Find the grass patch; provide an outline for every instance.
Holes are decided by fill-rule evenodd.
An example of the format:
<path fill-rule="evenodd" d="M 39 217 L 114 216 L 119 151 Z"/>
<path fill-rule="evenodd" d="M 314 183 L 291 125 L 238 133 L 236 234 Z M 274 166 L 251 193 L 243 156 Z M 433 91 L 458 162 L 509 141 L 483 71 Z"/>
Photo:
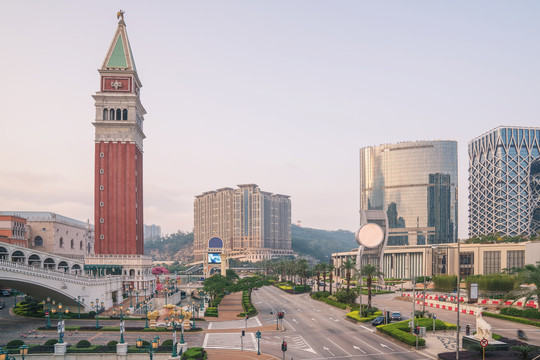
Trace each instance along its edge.
<path fill-rule="evenodd" d="M 491 313 L 486 311 L 487 312 L 483 312 L 483 316 L 491 317 L 506 320 L 524 324 L 531 325 L 538 327 L 540 327 L 540 322 L 522 318 L 518 317 L 500 314 Z"/>
<path fill-rule="evenodd" d="M 377 311 L 373 313 L 374 314 L 366 317 L 361 317 L 358 310 L 357 311 L 353 311 L 346 314 L 347 318 L 349 318 L 358 322 L 367 322 L 371 321 L 377 317 L 382 315 L 382 313 L 381 311 Z"/>
<path fill-rule="evenodd" d="M 400 322 L 377 326 L 376 329 L 381 332 L 390 336 L 411 346 L 416 346 L 416 336 L 411 331 L 409 325 L 410 320 L 406 320 Z M 433 320 L 428 318 L 424 318 L 415 320 L 415 326 L 426 327 L 426 331 L 433 331 Z M 440 320 L 435 320 L 435 330 L 449 330 L 456 329 L 456 325 L 444 322 Z M 425 346 L 425 339 L 418 337 L 418 346 Z"/>

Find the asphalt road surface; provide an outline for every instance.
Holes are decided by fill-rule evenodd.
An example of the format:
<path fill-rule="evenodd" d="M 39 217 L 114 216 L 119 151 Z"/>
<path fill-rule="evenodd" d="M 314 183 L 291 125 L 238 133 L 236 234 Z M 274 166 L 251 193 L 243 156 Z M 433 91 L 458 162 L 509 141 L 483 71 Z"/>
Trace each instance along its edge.
<path fill-rule="evenodd" d="M 282 358 L 281 344 L 284 339 L 288 345 L 288 350 L 285 355 L 285 359 L 425 359 L 429 358 L 416 351 L 412 351 L 377 334 L 371 324 L 359 325 L 350 322 L 345 319 L 345 311 L 312 299 L 306 294 L 293 295 L 285 293 L 274 287 L 264 287 L 253 292 L 252 301 L 259 311 L 258 317 L 263 325 L 276 324 L 276 312 L 284 312 L 285 316 L 283 323 L 286 330 L 282 332 L 270 332 L 262 335 L 261 344 L 262 351 Z"/>

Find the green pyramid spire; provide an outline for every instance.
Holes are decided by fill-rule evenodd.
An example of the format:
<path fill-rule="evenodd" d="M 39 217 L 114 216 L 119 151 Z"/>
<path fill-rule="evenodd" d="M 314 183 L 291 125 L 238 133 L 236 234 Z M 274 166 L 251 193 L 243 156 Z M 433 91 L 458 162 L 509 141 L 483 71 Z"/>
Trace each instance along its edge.
<path fill-rule="evenodd" d="M 118 34 L 117 40 L 113 51 L 111 55 L 107 64 L 107 67 L 126 68 L 128 67 L 126 59 L 126 55 L 124 51 L 124 46 L 121 34 Z"/>

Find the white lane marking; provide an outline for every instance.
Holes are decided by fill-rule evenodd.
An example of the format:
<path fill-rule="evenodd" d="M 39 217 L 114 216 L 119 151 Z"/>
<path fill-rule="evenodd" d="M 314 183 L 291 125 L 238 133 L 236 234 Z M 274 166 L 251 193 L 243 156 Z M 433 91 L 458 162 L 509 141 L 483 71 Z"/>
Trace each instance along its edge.
<path fill-rule="evenodd" d="M 365 344 L 375 350 L 382 354 L 384 353 L 384 352 L 377 348 L 376 348 L 361 340 L 356 337 L 352 337 L 355 339 L 358 341 L 359 341 Z"/>
<path fill-rule="evenodd" d="M 359 326 L 373 333 L 375 332 L 375 330 L 368 328 L 362 325 Z"/>
<path fill-rule="evenodd" d="M 328 318 L 333 321 L 337 322 L 341 321 L 338 319 L 334 319 L 330 317 Z"/>
<path fill-rule="evenodd" d="M 324 346 L 323 345 L 323 350 L 325 350 L 329 352 L 332 356 L 335 356 L 335 354 L 334 354 L 330 351 L 328 347 Z"/>
<path fill-rule="evenodd" d="M 254 317 L 256 318 L 252 318 L 255 319 L 257 321 L 258 325 L 258 326 L 262 326 L 262 324 L 258 317 Z"/>
<path fill-rule="evenodd" d="M 207 346 L 209 335 L 210 334 L 205 334 L 205 337 L 203 343 L 203 348 L 206 348 Z"/>
<path fill-rule="evenodd" d="M 319 322 L 317 321 L 313 318 L 311 318 L 311 320 L 317 323 Z"/>
<path fill-rule="evenodd" d="M 284 321 L 285 322 L 292 328 L 295 333 L 296 331 L 295 329 L 287 320 L 283 319 Z"/>
<path fill-rule="evenodd" d="M 337 347 L 347 354 L 347 355 L 352 356 L 352 355 L 338 345 L 330 339 L 329 338 L 327 339 L 331 342 Z"/>
<path fill-rule="evenodd" d="M 311 352 L 315 354 L 317 354 L 315 350 L 313 350 L 313 349 L 301 335 L 298 335 L 304 342 L 309 348 L 310 349 L 301 349 L 303 350 Z"/>
<path fill-rule="evenodd" d="M 384 344 L 380 343 L 381 346 L 384 347 L 388 348 L 389 350 L 394 351 L 393 349 L 392 349 L 388 346 Z"/>
<path fill-rule="evenodd" d="M 295 319 L 293 319 L 291 320 L 298 324 L 298 321 Z"/>
<path fill-rule="evenodd" d="M 360 351 L 365 354 L 366 352 L 360 348 L 355 345 L 353 345 L 353 349 L 354 348 Z"/>

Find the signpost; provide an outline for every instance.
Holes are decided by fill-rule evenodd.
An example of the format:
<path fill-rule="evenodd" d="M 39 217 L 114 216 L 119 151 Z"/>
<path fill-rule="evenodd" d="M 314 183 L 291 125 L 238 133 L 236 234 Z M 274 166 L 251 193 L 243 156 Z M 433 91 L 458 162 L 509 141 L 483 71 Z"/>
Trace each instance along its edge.
<path fill-rule="evenodd" d="M 482 346 L 483 354 L 483 359 L 485 359 L 485 349 L 488 345 L 488 340 L 484 338 L 480 341 L 481 348 Z"/>
<path fill-rule="evenodd" d="M 257 343 L 258 349 L 257 347 L 258 351 L 257 349 L 257 355 L 260 355 L 260 345 L 261 333 L 259 330 L 256 333 Z"/>
<path fill-rule="evenodd" d="M 433 334 L 435 334 L 435 326 L 436 328 L 435 322 L 436 318 L 436 314 L 433 314 Z"/>

